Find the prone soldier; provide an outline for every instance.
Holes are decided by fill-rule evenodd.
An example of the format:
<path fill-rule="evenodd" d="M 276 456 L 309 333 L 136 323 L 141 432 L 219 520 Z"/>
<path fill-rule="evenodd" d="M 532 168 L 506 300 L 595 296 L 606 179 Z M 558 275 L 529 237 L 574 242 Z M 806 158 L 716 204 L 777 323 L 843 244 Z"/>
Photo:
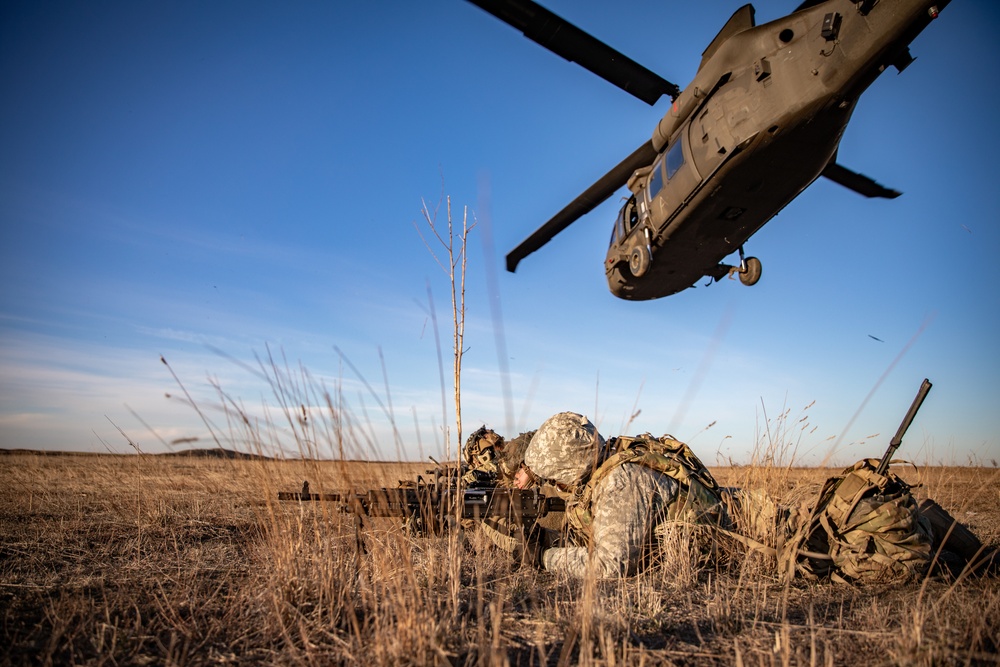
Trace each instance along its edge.
<path fill-rule="evenodd" d="M 520 489 L 533 482 L 546 481 L 553 485 L 567 502 L 566 514 L 569 541 L 565 544 L 537 543 L 528 548 L 527 560 L 534 560 L 547 570 L 582 577 L 590 570 L 601 579 L 635 574 L 656 546 L 664 528 L 670 523 L 711 524 L 729 528 L 729 519 L 722 501 L 720 489 L 708 471 L 688 447 L 669 436 L 655 438 L 647 434 L 636 438 L 615 438 L 606 443 L 589 419 L 576 413 L 562 412 L 546 420 L 532 438 L 525 453 L 524 467 L 516 478 Z"/>

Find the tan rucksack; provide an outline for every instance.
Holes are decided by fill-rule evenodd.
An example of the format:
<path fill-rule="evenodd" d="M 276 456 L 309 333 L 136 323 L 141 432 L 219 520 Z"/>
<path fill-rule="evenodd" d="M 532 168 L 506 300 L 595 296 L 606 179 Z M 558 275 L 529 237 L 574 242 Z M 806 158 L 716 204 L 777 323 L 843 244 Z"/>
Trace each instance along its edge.
<path fill-rule="evenodd" d="M 908 485 L 894 473 L 879 474 L 876 470 L 879 460 L 865 459 L 845 469 L 843 473 L 826 481 L 815 506 L 808 514 L 802 513 L 797 532 L 781 551 L 784 556 L 784 570 L 788 575 L 801 574 L 809 578 L 828 576 L 837 581 L 897 581 L 922 576 L 927 570 L 932 558 L 933 533 L 930 523 L 920 511 Z"/>

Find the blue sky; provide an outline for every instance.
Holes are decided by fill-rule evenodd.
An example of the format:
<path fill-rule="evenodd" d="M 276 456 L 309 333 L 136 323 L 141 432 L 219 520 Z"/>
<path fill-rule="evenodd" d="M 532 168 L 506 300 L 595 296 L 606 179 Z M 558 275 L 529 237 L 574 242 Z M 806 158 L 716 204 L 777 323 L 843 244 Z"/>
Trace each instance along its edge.
<path fill-rule="evenodd" d="M 601 265 L 619 198 L 614 197 L 507 274 L 502 255 L 649 137 L 669 102 L 650 108 L 461 0 L 418 3 L 63 3 L 7 2 L 0 14 L 0 447 L 129 451 L 120 429 L 147 451 L 162 451 L 177 438 L 213 444 L 196 411 L 182 401 L 172 371 L 223 433 L 216 386 L 274 429 L 273 444 L 288 444 L 271 388 L 243 365 L 270 353 L 286 360 L 314 412 L 328 390 L 350 414 L 361 435 L 352 455 L 416 458 L 443 453 L 442 383 L 427 298 L 430 286 L 448 359 L 448 282 L 418 236 L 423 201 L 432 209 L 449 195 L 457 222 L 465 211 L 478 222 L 469 244 L 463 417 L 466 433 L 484 423 L 508 435 L 567 408 L 592 416 L 603 433 L 665 431 L 690 442 L 707 462 L 749 459 L 757 443 L 770 437 L 794 444 L 802 463 L 845 462 L 882 453 L 924 376 L 936 384 L 904 443 L 905 455 L 922 462 L 999 459 L 1000 297 L 996 286 L 998 102 L 996 37 L 1000 8 L 989 0 L 957 0 L 910 47 L 917 60 L 905 73 L 886 72 L 863 97 L 841 145 L 840 162 L 905 193 L 895 201 L 869 201 L 830 182 L 818 181 L 750 240 L 747 251 L 763 260 L 763 278 L 753 289 L 728 281 L 643 304 L 615 300 L 607 290 Z M 703 50 L 739 2 L 551 2 L 546 6 L 682 87 L 693 77 Z M 500 306 L 512 400 L 505 408 L 491 302 Z M 757 2 L 758 24 L 778 17 L 796 2 Z M 383 417 L 391 402 L 399 439 Z"/>

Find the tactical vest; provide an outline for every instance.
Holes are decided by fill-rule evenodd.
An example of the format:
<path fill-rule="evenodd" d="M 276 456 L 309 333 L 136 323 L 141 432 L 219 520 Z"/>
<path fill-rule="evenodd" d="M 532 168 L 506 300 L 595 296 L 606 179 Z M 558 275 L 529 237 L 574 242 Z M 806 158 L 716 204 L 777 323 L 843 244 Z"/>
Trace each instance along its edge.
<path fill-rule="evenodd" d="M 665 520 L 673 522 L 729 527 L 729 519 L 724 507 L 720 488 L 708 470 L 687 445 L 666 434 L 657 439 L 648 433 L 635 437 L 622 436 L 613 439 L 609 444 L 613 452 L 592 474 L 584 486 L 567 505 L 566 518 L 571 527 L 584 535 L 588 535 L 593 519 L 591 508 L 596 487 L 616 468 L 627 463 L 639 465 L 664 474 L 676 480 L 679 486 L 677 499 L 667 508 Z"/>

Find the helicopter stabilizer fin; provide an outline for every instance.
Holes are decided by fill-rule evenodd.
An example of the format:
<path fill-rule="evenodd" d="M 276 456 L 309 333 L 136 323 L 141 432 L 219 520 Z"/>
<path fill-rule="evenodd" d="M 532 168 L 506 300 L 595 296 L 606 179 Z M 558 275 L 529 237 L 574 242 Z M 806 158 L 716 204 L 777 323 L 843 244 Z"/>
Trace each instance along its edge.
<path fill-rule="evenodd" d="M 702 55 L 702 59 L 698 69 L 700 70 L 722 44 L 735 35 L 748 29 L 755 27 L 755 8 L 750 4 L 746 4 L 738 9 L 724 26 L 705 50 Z"/>
<path fill-rule="evenodd" d="M 873 198 L 882 198 L 893 199 L 899 197 L 902 193 L 894 189 L 885 187 L 869 177 L 851 170 L 832 160 L 825 168 L 821 175 L 866 197 Z"/>

